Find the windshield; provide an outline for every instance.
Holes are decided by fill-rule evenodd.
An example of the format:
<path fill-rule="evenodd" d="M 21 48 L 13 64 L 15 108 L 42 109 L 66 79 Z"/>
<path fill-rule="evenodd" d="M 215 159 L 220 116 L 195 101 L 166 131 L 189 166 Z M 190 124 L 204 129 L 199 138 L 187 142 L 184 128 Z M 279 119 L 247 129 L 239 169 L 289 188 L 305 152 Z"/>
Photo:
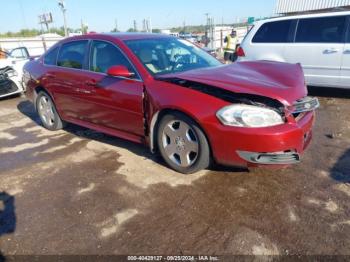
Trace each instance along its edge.
<path fill-rule="evenodd" d="M 165 74 L 182 72 L 200 68 L 213 67 L 223 65 L 218 60 L 200 48 L 185 40 L 174 38 L 160 38 L 156 39 L 129 40 L 125 41 L 127 45 L 138 58 L 148 71 L 155 76 Z"/>

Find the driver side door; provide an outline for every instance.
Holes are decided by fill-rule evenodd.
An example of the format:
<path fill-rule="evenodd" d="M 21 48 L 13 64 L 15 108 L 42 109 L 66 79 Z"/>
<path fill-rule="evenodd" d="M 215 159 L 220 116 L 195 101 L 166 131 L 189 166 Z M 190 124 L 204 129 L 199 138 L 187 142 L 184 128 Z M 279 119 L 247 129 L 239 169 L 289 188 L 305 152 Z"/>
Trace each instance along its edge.
<path fill-rule="evenodd" d="M 85 120 L 94 125 L 127 133 L 136 138 L 144 135 L 143 112 L 143 82 L 134 67 L 118 46 L 110 42 L 98 40 L 93 40 L 91 43 L 89 57 L 89 70 L 84 72 L 84 76 L 82 88 L 80 94 L 80 98 L 86 102 L 89 113 L 85 115 Z M 118 65 L 122 65 L 128 68 L 130 72 L 134 72 L 134 76 L 130 78 L 109 76 L 107 72 L 110 67 Z"/>

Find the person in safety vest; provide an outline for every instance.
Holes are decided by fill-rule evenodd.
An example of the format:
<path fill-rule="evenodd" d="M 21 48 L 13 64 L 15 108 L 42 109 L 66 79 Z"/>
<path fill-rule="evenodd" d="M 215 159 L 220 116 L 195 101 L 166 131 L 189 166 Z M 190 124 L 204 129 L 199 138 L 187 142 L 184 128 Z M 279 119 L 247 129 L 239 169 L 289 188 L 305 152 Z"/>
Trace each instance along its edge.
<path fill-rule="evenodd" d="M 226 64 L 231 63 L 229 62 L 233 62 L 237 59 L 235 59 L 236 55 L 236 47 L 238 42 L 237 33 L 235 30 L 231 30 L 233 31 L 229 35 L 225 37 L 224 42 L 226 45 L 224 49 L 224 59 Z"/>

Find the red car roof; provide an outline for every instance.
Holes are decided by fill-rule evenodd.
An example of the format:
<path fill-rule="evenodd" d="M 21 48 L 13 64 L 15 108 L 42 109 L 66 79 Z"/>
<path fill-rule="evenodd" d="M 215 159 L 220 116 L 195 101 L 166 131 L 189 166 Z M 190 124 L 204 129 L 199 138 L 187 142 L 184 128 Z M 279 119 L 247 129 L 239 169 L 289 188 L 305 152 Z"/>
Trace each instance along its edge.
<path fill-rule="evenodd" d="M 93 36 L 98 38 L 98 36 L 104 37 L 108 36 L 114 38 L 124 41 L 125 40 L 147 39 L 164 38 L 173 38 L 174 36 L 167 35 L 163 34 L 140 33 L 93 33 L 93 34 L 89 34 L 67 38 L 67 39 L 71 40 L 76 39 L 85 39 L 90 37 L 93 35 Z"/>

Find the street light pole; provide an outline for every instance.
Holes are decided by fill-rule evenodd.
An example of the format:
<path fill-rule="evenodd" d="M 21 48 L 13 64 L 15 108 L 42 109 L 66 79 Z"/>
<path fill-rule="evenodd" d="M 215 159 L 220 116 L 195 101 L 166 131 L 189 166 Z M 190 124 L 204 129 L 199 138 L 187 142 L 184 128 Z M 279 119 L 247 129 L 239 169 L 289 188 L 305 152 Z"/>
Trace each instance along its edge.
<path fill-rule="evenodd" d="M 64 0 L 59 0 L 58 4 L 60 7 L 63 15 L 64 21 L 64 29 L 65 35 L 67 38 L 68 34 L 67 21 L 66 17 L 66 13 L 67 9 L 66 10 Z"/>

